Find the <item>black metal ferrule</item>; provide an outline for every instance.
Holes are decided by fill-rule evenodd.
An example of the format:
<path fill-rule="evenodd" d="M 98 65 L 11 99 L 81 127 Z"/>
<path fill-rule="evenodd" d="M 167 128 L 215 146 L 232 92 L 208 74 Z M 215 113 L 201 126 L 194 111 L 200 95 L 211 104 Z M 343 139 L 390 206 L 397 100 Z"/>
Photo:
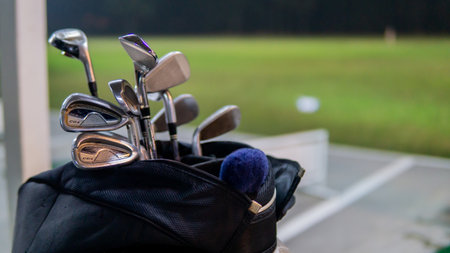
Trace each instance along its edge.
<path fill-rule="evenodd" d="M 93 82 L 88 82 L 89 89 L 92 96 L 97 97 L 98 97 L 97 86 L 95 81 Z"/>
<path fill-rule="evenodd" d="M 143 119 L 148 118 L 150 118 L 150 108 L 148 107 L 142 107 L 141 110 L 141 114 Z"/>
<path fill-rule="evenodd" d="M 176 123 L 168 123 L 167 125 L 168 127 L 169 135 L 177 135 L 177 130 Z"/>

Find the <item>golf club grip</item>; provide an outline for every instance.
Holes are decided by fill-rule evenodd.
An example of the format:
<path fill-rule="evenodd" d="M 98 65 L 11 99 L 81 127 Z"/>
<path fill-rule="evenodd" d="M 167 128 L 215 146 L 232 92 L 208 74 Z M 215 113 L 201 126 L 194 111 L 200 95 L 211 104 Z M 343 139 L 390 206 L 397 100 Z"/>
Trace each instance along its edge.
<path fill-rule="evenodd" d="M 91 82 L 90 80 L 88 83 L 88 84 L 91 95 L 95 97 L 98 97 L 97 86 L 96 81 Z"/>
<path fill-rule="evenodd" d="M 180 161 L 181 159 L 179 153 L 178 141 L 175 139 L 170 139 L 173 151 L 173 159 L 177 161 Z"/>

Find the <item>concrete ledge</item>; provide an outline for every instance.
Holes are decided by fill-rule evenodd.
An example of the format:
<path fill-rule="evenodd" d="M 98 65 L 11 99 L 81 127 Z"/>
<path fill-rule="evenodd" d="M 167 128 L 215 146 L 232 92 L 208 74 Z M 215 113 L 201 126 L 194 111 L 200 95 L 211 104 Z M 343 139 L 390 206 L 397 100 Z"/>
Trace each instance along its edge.
<path fill-rule="evenodd" d="M 328 131 L 321 129 L 276 136 L 259 138 L 246 141 L 249 145 L 262 150 L 266 153 L 276 157 L 290 159 L 298 162 L 306 171 L 304 178 L 302 180 L 301 187 L 310 186 L 316 184 L 325 184 L 327 173 L 327 163 L 329 140 L 329 136 Z"/>

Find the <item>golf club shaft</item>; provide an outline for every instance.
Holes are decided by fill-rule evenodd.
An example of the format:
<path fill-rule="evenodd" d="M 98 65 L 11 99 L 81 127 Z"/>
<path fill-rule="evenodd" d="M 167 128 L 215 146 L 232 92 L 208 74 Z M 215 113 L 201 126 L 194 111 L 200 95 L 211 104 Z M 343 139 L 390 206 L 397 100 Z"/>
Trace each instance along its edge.
<path fill-rule="evenodd" d="M 156 143 L 155 145 L 154 132 L 151 123 L 151 116 L 147 98 L 145 88 L 142 82 L 141 74 L 136 74 L 137 80 L 138 91 L 141 102 L 141 129 L 144 142 L 144 145 L 148 152 L 151 159 L 157 158 Z"/>
<path fill-rule="evenodd" d="M 169 90 L 166 90 L 161 92 L 161 96 L 163 100 L 167 125 L 170 137 L 170 140 L 173 152 L 173 159 L 179 161 L 180 159 L 178 143 L 177 138 L 177 128 L 176 124 L 177 122 L 176 117 L 176 113 L 175 108 L 171 94 Z"/>
<path fill-rule="evenodd" d="M 98 97 L 97 85 L 96 82 L 93 69 L 92 63 L 91 61 L 89 52 L 87 50 L 86 56 L 86 60 L 84 63 L 85 70 L 88 82 L 88 85 L 91 95 L 95 97 Z"/>

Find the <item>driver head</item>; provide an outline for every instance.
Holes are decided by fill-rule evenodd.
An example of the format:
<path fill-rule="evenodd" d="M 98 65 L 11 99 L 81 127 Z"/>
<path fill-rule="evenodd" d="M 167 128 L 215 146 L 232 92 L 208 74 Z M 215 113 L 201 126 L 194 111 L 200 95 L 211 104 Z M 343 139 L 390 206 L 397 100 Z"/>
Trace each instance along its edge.
<path fill-rule="evenodd" d="M 100 169 L 113 166 L 124 165 L 131 163 L 139 157 L 139 153 L 136 147 L 125 140 L 122 136 L 111 133 L 81 133 L 74 141 L 72 145 L 72 156 L 74 164 L 81 169 Z"/>
<path fill-rule="evenodd" d="M 196 155 L 201 156 L 202 154 L 200 143 L 203 140 L 207 140 L 221 135 L 237 128 L 240 123 L 241 117 L 240 109 L 235 105 L 228 105 L 223 107 L 211 115 L 206 119 L 198 126 L 194 132 L 193 137 L 192 144 L 193 154 Z"/>
<path fill-rule="evenodd" d="M 149 72 L 144 76 L 144 82 L 145 88 L 147 92 L 156 92 L 166 90 L 170 88 L 180 84 L 188 80 L 190 76 L 190 67 L 186 57 L 181 52 L 175 51 L 167 54 L 158 60 L 158 64 Z"/>

